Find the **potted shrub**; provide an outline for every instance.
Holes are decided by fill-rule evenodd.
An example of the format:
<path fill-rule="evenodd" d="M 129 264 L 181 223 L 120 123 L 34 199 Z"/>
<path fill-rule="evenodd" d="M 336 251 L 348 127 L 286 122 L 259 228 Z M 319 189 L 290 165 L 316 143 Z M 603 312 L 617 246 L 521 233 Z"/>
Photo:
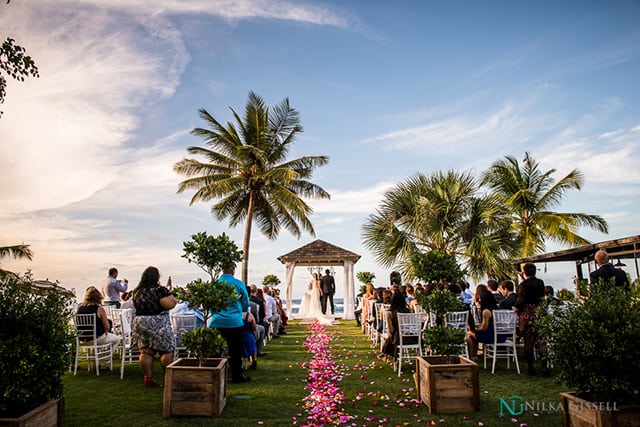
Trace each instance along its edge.
<path fill-rule="evenodd" d="M 375 278 L 375 274 L 371 272 L 365 271 L 361 271 L 363 272 L 359 272 L 355 275 L 359 282 L 361 282 L 364 286 L 368 283 L 372 283 Z"/>
<path fill-rule="evenodd" d="M 180 358 L 166 367 L 163 413 L 164 418 L 174 415 L 201 416 L 209 416 L 216 417 L 220 415 L 226 403 L 226 382 L 227 360 L 221 357 L 225 344 L 224 340 L 216 329 L 207 328 L 209 316 L 225 308 L 239 297 L 233 286 L 217 280 L 223 266 L 242 260 L 242 254 L 225 233 L 217 237 L 209 236 L 204 232 L 192 235 L 193 240 L 184 243 L 184 257 L 197 265 L 209 274 L 211 281 L 195 280 L 189 283 L 184 289 L 178 288 L 175 292 L 177 298 L 188 302 L 190 306 L 201 310 L 205 317 L 204 327 L 183 334 L 182 341 L 187 350 L 194 354 L 197 358 Z"/>
<path fill-rule="evenodd" d="M 629 292 L 610 283 L 600 283 L 588 286 L 582 285 L 579 290 L 582 300 L 567 303 L 564 309 L 545 314 L 539 319 L 537 327 L 549 350 L 549 357 L 560 379 L 574 391 L 560 394 L 564 426 L 637 426 L 640 419 L 640 336 L 640 302 L 631 296 Z"/>
<path fill-rule="evenodd" d="M 23 280 L 14 275 L 6 274 L 0 280 L 0 373 L 0 426 L 13 426 L 30 425 L 49 426 L 64 425 L 64 408 L 62 374 L 69 368 L 74 337 L 69 321 L 71 314 L 70 305 L 71 297 L 56 290 L 39 290 L 31 286 L 31 279 L 29 274 Z"/>
<path fill-rule="evenodd" d="M 464 330 L 449 327 L 444 324 L 444 317 L 447 312 L 466 310 L 464 303 L 454 294 L 447 289 L 436 289 L 427 295 L 423 294 L 418 295 L 418 304 L 427 312 L 434 312 L 436 316 L 436 324 L 425 330 L 423 334 L 424 342 L 431 351 L 431 355 L 416 358 L 416 381 L 418 396 L 429 408 L 429 413 L 450 413 L 479 411 L 479 382 L 478 365 L 469 359 L 457 354 L 464 343 L 466 334 Z M 464 275 L 453 255 L 433 251 L 425 254 L 417 254 L 412 257 L 414 273 L 419 279 L 438 282 L 442 285 Z"/>

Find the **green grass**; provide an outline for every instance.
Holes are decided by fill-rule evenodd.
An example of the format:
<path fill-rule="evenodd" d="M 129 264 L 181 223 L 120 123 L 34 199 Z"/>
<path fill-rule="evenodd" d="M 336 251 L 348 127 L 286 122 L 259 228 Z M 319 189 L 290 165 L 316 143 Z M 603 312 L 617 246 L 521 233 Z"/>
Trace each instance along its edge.
<path fill-rule="evenodd" d="M 103 373 L 98 377 L 88 372 L 85 365 L 80 367 L 78 375 L 68 374 L 64 377 L 65 389 L 66 421 L 68 426 L 171 426 L 178 425 L 201 426 L 291 426 L 297 416 L 298 426 L 304 422 L 302 400 L 309 393 L 305 388 L 306 370 L 300 366 L 311 359 L 303 344 L 308 332 L 305 326 L 291 321 L 286 334 L 279 339 L 270 341 L 265 350 L 269 355 L 259 359 L 257 371 L 248 371 L 253 380 L 245 384 L 227 384 L 227 403 L 220 418 L 182 417 L 162 418 L 163 388 L 145 389 L 138 364 L 126 365 L 124 381 L 119 379 L 119 362 L 114 371 Z M 506 370 L 506 362 L 500 360 L 494 376 L 488 370 L 480 369 L 481 412 L 465 414 L 429 414 L 426 405 L 414 403 L 417 397 L 412 376 L 413 366 L 405 365 L 400 379 L 390 365 L 377 359 L 377 352 L 352 321 L 343 321 L 338 325 L 327 329 L 335 335 L 333 355 L 345 375 L 340 386 L 345 395 L 344 411 L 355 418 L 347 425 L 362 426 L 419 426 L 434 422 L 439 425 L 443 419 L 446 426 L 477 426 L 480 421 L 486 426 L 518 426 L 525 422 L 529 426 L 560 426 L 560 412 L 540 410 L 536 417 L 533 411 L 525 410 L 513 423 L 511 414 L 499 418 L 500 398 L 507 399 L 511 396 L 522 396 L 523 401 L 557 405 L 559 392 L 567 390 L 551 378 L 529 377 L 525 373 L 518 375 L 513 368 Z M 157 360 L 154 373 L 157 379 L 162 378 L 162 371 Z"/>

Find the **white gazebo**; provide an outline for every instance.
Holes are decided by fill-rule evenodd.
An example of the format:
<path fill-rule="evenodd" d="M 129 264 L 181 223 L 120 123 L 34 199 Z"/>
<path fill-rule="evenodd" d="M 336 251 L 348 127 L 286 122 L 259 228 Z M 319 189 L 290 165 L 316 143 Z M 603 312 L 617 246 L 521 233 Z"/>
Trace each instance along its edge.
<path fill-rule="evenodd" d="M 286 283 L 286 299 L 287 315 L 292 318 L 292 293 L 294 271 L 296 267 L 300 266 L 307 267 L 327 267 L 342 266 L 344 269 L 344 308 L 343 319 L 354 319 L 354 303 L 355 299 L 354 272 L 354 264 L 359 260 L 361 256 L 355 253 L 328 243 L 322 240 L 316 240 L 277 258 L 281 262 L 285 265 Z"/>

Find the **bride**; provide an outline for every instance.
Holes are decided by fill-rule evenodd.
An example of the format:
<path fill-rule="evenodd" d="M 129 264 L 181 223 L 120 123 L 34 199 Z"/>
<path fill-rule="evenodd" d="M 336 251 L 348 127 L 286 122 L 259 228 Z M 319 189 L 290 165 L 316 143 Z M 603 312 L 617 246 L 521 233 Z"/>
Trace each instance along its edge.
<path fill-rule="evenodd" d="M 328 325 L 333 324 L 333 316 L 328 316 L 322 313 L 320 299 L 321 292 L 320 285 L 320 273 L 314 273 L 313 277 L 308 286 L 308 290 L 305 294 L 301 303 L 300 314 L 303 319 L 317 319 L 321 324 Z"/>

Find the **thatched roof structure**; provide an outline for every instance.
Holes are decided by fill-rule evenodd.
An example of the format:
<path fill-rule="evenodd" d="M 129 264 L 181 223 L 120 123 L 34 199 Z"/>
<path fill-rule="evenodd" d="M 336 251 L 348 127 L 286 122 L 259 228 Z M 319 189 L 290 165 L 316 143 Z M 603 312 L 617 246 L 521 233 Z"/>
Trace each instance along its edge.
<path fill-rule="evenodd" d="M 281 263 L 294 262 L 299 265 L 303 264 L 314 265 L 338 266 L 343 265 L 345 260 L 355 263 L 359 260 L 361 256 L 355 253 L 331 244 L 319 239 L 294 250 L 277 258 Z"/>

